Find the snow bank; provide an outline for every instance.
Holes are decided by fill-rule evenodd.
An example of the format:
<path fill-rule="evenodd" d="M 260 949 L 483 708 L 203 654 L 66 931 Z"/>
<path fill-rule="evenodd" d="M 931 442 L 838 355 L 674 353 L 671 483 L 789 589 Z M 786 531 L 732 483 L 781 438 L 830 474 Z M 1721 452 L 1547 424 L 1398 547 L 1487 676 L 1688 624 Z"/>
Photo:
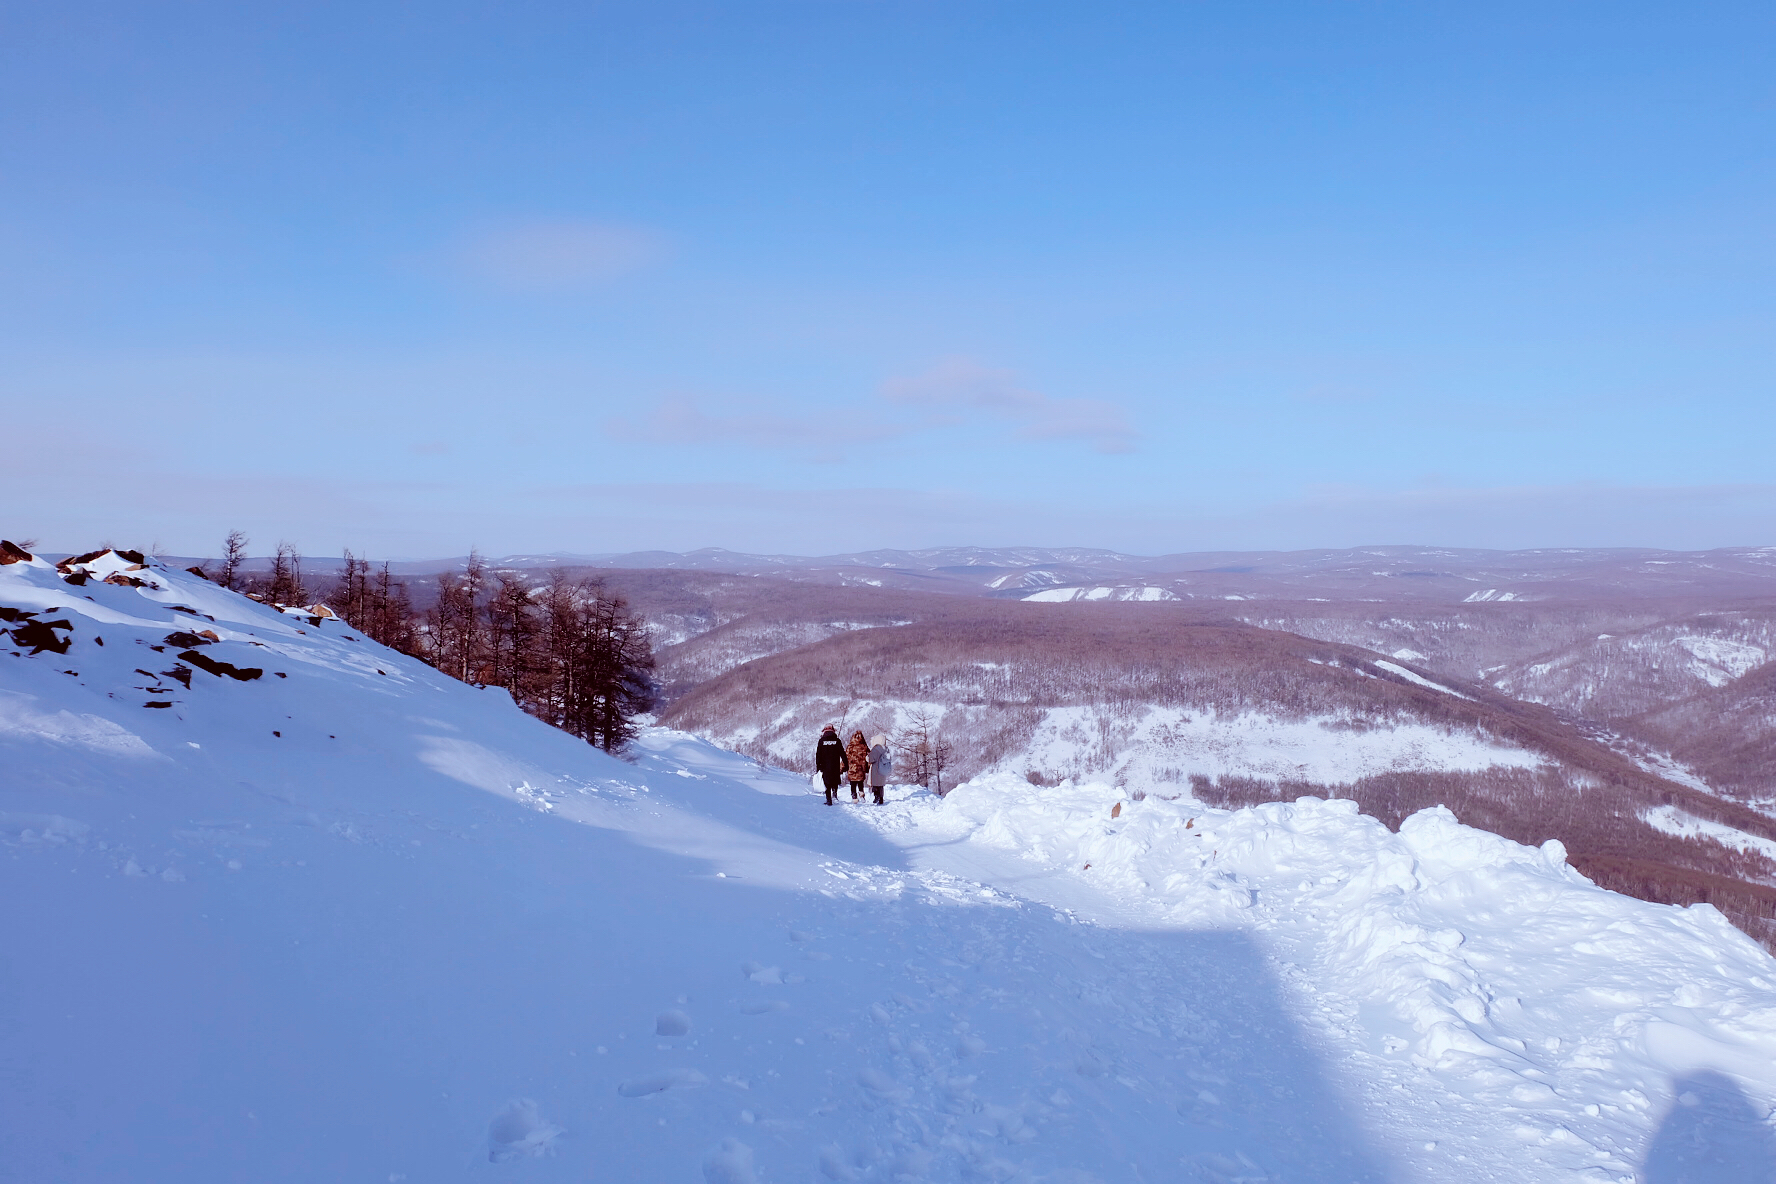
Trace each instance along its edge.
<path fill-rule="evenodd" d="M 1776 962 L 1711 908 L 1656 906 L 1599 889 L 1567 865 L 1559 842 L 1532 849 L 1463 825 L 1445 808 L 1420 811 L 1393 833 L 1348 802 L 1313 798 L 1224 812 L 1189 799 L 1134 798 L 1108 785 L 1068 783 L 1048 789 L 999 773 L 960 786 L 941 802 L 913 800 L 872 821 L 940 868 L 960 849 L 987 848 L 1014 857 L 1026 870 L 1005 874 L 1105 924 L 1242 930 L 1262 935 L 1297 991 L 1296 1006 L 1344 1050 L 1353 1081 L 1385 1098 L 1397 1121 L 1441 1132 L 1438 1155 L 1416 1156 L 1412 1179 L 1433 1178 L 1454 1146 L 1514 1179 L 1629 1179 L 1637 1144 L 1678 1081 L 1706 1072 L 1730 1078 L 1766 1116 L 1776 1101 Z M 1481 1120 L 1464 1132 L 1449 1106 L 1508 1116 L 1510 1148 L 1488 1150 Z"/>

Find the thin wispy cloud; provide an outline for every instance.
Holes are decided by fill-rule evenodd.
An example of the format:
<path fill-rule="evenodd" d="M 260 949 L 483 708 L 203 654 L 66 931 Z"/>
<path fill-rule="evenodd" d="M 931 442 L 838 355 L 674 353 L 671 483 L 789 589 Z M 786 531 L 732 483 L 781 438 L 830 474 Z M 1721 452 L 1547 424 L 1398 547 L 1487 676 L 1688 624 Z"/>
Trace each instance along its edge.
<path fill-rule="evenodd" d="M 985 366 L 966 358 L 949 358 L 919 374 L 885 381 L 880 395 L 892 404 L 923 409 L 935 422 L 958 422 L 965 411 L 981 412 L 1017 424 L 1016 437 L 1029 440 L 1078 439 L 1089 442 L 1095 451 L 1112 454 L 1133 452 L 1136 435 L 1121 407 L 1103 400 L 1058 398 L 1020 386 L 1013 371 Z"/>
<path fill-rule="evenodd" d="M 579 219 L 549 219 L 510 224 L 485 230 L 462 243 L 457 252 L 457 263 L 471 276 L 508 288 L 522 290 L 556 290 L 598 285 L 642 270 L 666 257 L 666 244 L 660 235 L 644 228 Z"/>
<path fill-rule="evenodd" d="M 905 430 L 887 424 L 847 419 L 852 429 L 843 434 L 836 433 L 831 417 L 793 416 L 762 410 L 743 410 L 728 414 L 711 414 L 690 397 L 677 396 L 662 400 L 638 418 L 615 417 L 605 420 L 605 430 L 616 439 L 658 445 L 690 444 L 695 445 L 725 444 L 754 448 L 808 450 L 812 460 L 840 460 L 843 442 L 862 434 L 877 442 Z"/>
<path fill-rule="evenodd" d="M 682 395 L 664 398 L 638 415 L 611 417 L 604 421 L 605 432 L 617 440 L 654 445 L 724 445 L 758 449 L 807 449 L 815 460 L 841 460 L 846 443 L 867 439 L 871 445 L 956 425 L 980 413 L 1012 426 L 1014 438 L 1026 440 L 1072 439 L 1087 443 L 1096 451 L 1109 454 L 1133 452 L 1136 436 L 1122 408 L 1105 401 L 1057 398 L 1019 386 L 1012 371 L 986 367 L 967 359 L 948 359 L 918 375 L 885 381 L 874 404 L 852 403 L 814 413 L 792 414 L 760 407 L 707 410 L 701 400 Z M 844 424 L 843 432 L 834 431 L 835 422 Z"/>

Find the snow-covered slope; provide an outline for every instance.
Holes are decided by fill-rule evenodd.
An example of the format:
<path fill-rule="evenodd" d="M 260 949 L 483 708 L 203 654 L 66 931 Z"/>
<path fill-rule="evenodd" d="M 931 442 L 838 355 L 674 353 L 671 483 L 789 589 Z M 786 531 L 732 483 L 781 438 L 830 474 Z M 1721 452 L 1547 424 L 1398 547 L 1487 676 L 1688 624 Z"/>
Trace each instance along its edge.
<path fill-rule="evenodd" d="M 826 639 L 731 667 L 669 705 L 663 721 L 731 747 L 793 766 L 806 760 L 810 737 L 826 722 L 868 734 L 901 730 L 914 710 L 932 719 L 953 746 L 958 777 L 996 771 L 1115 781 L 1133 776 L 1185 784 L 1193 777 L 1237 776 L 1341 786 L 1374 774 L 1535 767 L 1554 763 L 1535 739 L 1557 723 L 1545 710 L 1527 722 L 1520 705 L 1495 695 L 1486 701 L 1378 656 L 1271 631 L 1158 616 L 1167 606 L 1116 605 L 1121 619 L 1088 619 L 1088 605 L 1072 609 L 1000 604 L 994 618 L 911 622 L 896 628 L 830 630 Z"/>
<path fill-rule="evenodd" d="M 1166 787 L 1186 785 L 1193 778 L 1249 777 L 1336 787 L 1384 773 L 1538 768 L 1550 763 L 1543 754 L 1472 731 L 1406 721 L 1360 729 L 1351 727 L 1351 718 L 1328 713 L 1290 721 L 1255 712 L 1224 714 L 1162 707 L 1126 708 L 1107 722 L 1105 712 L 1089 707 L 1047 708 L 1026 747 L 1003 765 L 1045 773 L 1050 780 L 1062 780 L 1083 766 L 1102 770 L 1094 780 L 1130 786 Z"/>
<path fill-rule="evenodd" d="M 650 730 L 632 764 L 613 760 L 523 715 L 500 693 L 457 684 L 315 615 L 279 613 L 187 576 L 106 556 L 78 587 L 39 562 L 0 565 L 9 646 L 0 646 L 0 1174 L 25 1181 L 606 1180 L 714 1182 L 837 1180 L 1217 1181 L 1766 1179 L 1776 1075 L 1776 963 L 1707 908 L 1671 909 L 1599 892 L 1558 860 L 1426 813 L 1395 835 L 1340 804 L 1311 801 L 1228 813 L 1073 784 L 1043 791 L 1006 777 L 970 784 L 944 800 L 901 789 L 884 808 L 824 808 L 803 783 L 676 732 Z"/>
<path fill-rule="evenodd" d="M 1051 588 L 1021 597 L 1023 601 L 1039 603 L 1065 603 L 1080 601 L 1152 602 L 1174 601 L 1179 598 L 1167 589 L 1155 586 L 1100 586 Z"/>

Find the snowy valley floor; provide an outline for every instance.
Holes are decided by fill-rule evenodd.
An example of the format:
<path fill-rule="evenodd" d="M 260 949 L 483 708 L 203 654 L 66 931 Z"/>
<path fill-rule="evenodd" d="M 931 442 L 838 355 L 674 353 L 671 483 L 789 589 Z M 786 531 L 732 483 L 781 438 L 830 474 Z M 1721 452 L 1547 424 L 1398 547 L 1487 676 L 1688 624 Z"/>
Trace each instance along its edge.
<path fill-rule="evenodd" d="M 1395 835 L 1336 801 L 1222 812 L 1089 786 L 1042 788 L 988 777 L 943 798 L 896 789 L 888 806 L 824 806 L 805 784 L 680 733 L 652 730 L 624 764 L 523 716 L 500 693 L 463 686 L 360 640 L 336 623 L 277 613 L 175 573 L 156 571 L 148 587 L 67 586 L 40 564 L 0 568 L 0 603 L 66 621 L 67 651 L 0 656 L 0 1179 L 38 1182 L 428 1181 L 1143 1181 L 1720 1181 L 1776 1181 L 1776 962 L 1709 910 L 1657 907 L 1593 889 L 1560 861 L 1425 812 Z M 201 625 L 215 636 L 200 653 L 265 674 L 249 680 L 199 671 L 159 692 L 164 634 Z"/>

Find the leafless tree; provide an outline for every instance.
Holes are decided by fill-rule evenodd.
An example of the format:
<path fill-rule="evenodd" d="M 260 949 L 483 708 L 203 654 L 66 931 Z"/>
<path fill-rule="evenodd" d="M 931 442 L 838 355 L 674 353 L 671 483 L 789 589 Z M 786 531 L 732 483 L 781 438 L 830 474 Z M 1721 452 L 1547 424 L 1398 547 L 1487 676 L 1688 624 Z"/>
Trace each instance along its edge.
<path fill-rule="evenodd" d="M 547 690 L 535 699 L 534 712 L 607 751 L 616 751 L 634 737 L 634 717 L 652 707 L 654 693 L 652 681 L 653 657 L 643 621 L 631 611 L 622 597 L 609 593 L 600 580 L 571 581 L 557 572 L 544 592 L 543 650 L 548 659 Z"/>
<path fill-rule="evenodd" d="M 415 654 L 418 646 L 418 628 L 416 618 L 405 583 L 392 576 L 388 562 L 384 561 L 374 581 L 374 589 L 370 603 L 369 634 L 376 641 L 404 653 Z"/>
<path fill-rule="evenodd" d="M 230 590 L 238 590 L 241 585 L 240 568 L 246 557 L 246 549 L 249 541 L 247 535 L 239 530 L 231 530 L 224 539 L 223 555 L 220 565 L 214 577 L 215 582 Z"/>
<path fill-rule="evenodd" d="M 330 606 L 349 624 L 373 640 L 405 653 L 415 653 L 416 631 L 413 610 L 405 584 L 393 577 L 386 562 L 374 573 L 369 562 L 345 549 L 343 571 L 328 599 Z"/>
<path fill-rule="evenodd" d="M 952 762 L 952 744 L 940 735 L 932 740 L 929 762 L 933 783 L 933 790 L 941 798 L 945 793 L 943 778 L 944 771 Z"/>
<path fill-rule="evenodd" d="M 516 701 L 523 702 L 536 680 L 535 675 L 539 666 L 537 644 L 541 630 L 540 615 L 527 584 L 519 576 L 501 574 L 486 607 L 487 656 L 485 672 L 477 680 L 486 684 L 504 686 Z"/>
<path fill-rule="evenodd" d="M 301 572 L 301 556 L 293 544 L 280 540 L 275 553 L 270 577 L 261 590 L 262 598 L 275 605 L 300 606 L 309 600 Z"/>
<path fill-rule="evenodd" d="M 953 746 L 940 732 L 940 717 L 925 706 L 908 709 L 905 726 L 896 733 L 891 742 L 898 753 L 898 760 L 913 782 L 943 796 L 943 771 L 953 763 Z"/>
<path fill-rule="evenodd" d="M 344 548 L 342 571 L 333 591 L 327 598 L 328 605 L 355 627 L 366 631 L 364 621 L 368 618 L 371 595 L 368 562 L 354 555 L 350 548 Z"/>
<path fill-rule="evenodd" d="M 427 661 L 461 681 L 474 682 L 485 655 L 486 643 L 482 600 L 486 579 L 486 566 L 478 551 L 472 550 L 462 574 L 448 573 L 440 578 L 437 602 L 429 615 L 425 633 Z"/>
<path fill-rule="evenodd" d="M 645 624 L 622 599 L 596 580 L 573 580 L 557 571 L 540 591 L 533 591 L 518 574 L 494 575 L 492 592 L 488 594 L 489 572 L 478 553 L 473 553 L 463 573 L 446 575 L 440 582 L 438 602 L 428 614 L 417 638 L 420 656 L 443 671 L 465 681 L 505 687 L 521 708 L 610 752 L 622 748 L 635 735 L 635 717 L 651 708 L 654 701 L 653 656 Z"/>

